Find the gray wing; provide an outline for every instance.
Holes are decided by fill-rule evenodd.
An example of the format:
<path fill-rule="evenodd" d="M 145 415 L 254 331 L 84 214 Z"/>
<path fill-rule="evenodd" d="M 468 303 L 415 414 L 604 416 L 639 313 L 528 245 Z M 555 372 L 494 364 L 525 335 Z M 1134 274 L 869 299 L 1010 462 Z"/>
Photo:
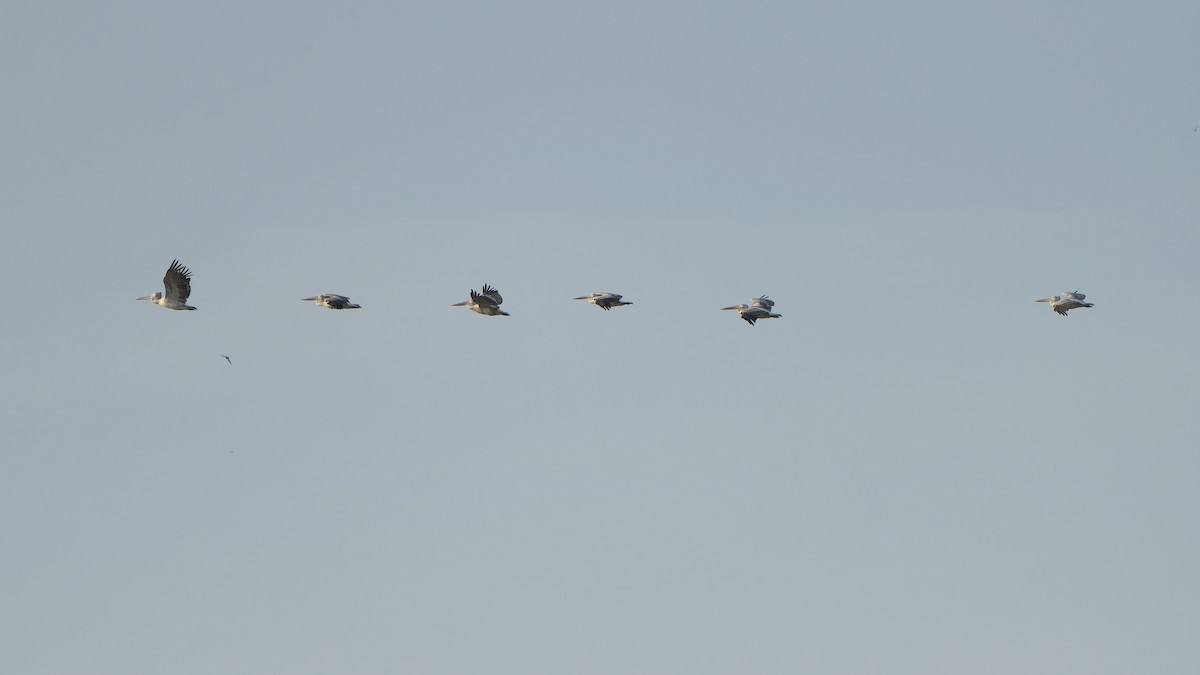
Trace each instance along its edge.
<path fill-rule="evenodd" d="M 1080 303 L 1074 300 L 1073 296 L 1068 293 L 1063 293 L 1065 294 L 1053 296 L 1051 303 L 1052 310 L 1061 315 L 1066 316 L 1069 310 L 1079 307 Z"/>
<path fill-rule="evenodd" d="M 1056 313 L 1066 316 L 1068 310 L 1084 307 L 1090 307 L 1091 303 L 1084 303 L 1077 300 L 1073 297 L 1069 297 L 1057 302 L 1053 303 L 1052 307 Z"/>
<path fill-rule="evenodd" d="M 190 283 L 191 277 L 190 271 L 174 259 L 163 279 L 166 299 L 176 300 L 181 303 L 186 303 L 191 293 Z"/>
<path fill-rule="evenodd" d="M 764 295 L 751 300 L 750 306 L 755 307 L 760 307 L 766 309 L 768 314 L 775 304 L 775 302 L 770 299 Z"/>
<path fill-rule="evenodd" d="M 472 290 L 471 296 L 473 300 L 479 303 L 489 304 L 495 306 L 502 304 L 503 298 L 496 289 L 485 284 L 481 293 L 477 294 Z"/>

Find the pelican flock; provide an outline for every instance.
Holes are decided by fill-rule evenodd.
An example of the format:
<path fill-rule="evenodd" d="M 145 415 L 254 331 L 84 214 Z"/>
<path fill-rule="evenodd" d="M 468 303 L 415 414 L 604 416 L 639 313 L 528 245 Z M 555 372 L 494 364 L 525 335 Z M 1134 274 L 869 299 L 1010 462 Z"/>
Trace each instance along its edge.
<path fill-rule="evenodd" d="M 342 295 L 329 293 L 302 299 L 302 301 L 313 301 L 317 305 L 321 307 L 338 310 L 349 309 L 357 309 L 362 307 L 360 305 L 351 303 L 349 298 Z"/>
<path fill-rule="evenodd" d="M 768 318 L 780 318 L 781 314 L 776 314 L 771 311 L 775 303 L 765 295 L 756 298 L 752 298 L 749 304 L 741 304 L 720 308 L 723 310 L 734 310 L 738 311 L 740 317 L 751 325 L 755 325 L 757 320 Z"/>
<path fill-rule="evenodd" d="M 484 284 L 480 293 L 476 293 L 473 289 L 470 292 L 470 300 L 457 303 L 451 306 L 464 306 L 480 314 L 493 316 L 498 315 L 509 316 L 509 314 L 499 309 L 499 305 L 503 303 L 503 298 L 496 289 Z"/>
<path fill-rule="evenodd" d="M 191 272 L 176 259 L 172 262 L 163 279 L 164 292 L 155 292 L 149 295 L 139 297 L 135 300 L 148 300 L 153 303 L 169 309 L 178 310 L 193 310 L 197 308 L 186 304 L 191 292 Z"/>
<path fill-rule="evenodd" d="M 139 301 L 146 300 L 171 310 L 193 310 L 197 308 L 187 304 L 191 291 L 191 271 L 174 258 L 163 278 L 164 291 L 135 298 Z M 470 290 L 470 299 L 451 306 L 464 306 L 477 313 L 489 316 L 510 316 L 500 308 L 504 298 L 492 285 L 484 284 L 481 291 Z M 724 307 L 720 309 L 736 311 L 740 318 L 752 326 L 760 319 L 779 318 L 783 315 L 772 312 L 776 302 L 764 294 L 745 303 Z M 1052 311 L 1066 317 L 1071 309 L 1090 308 L 1095 304 L 1086 301 L 1086 294 L 1077 291 L 1066 291 L 1034 302 L 1049 303 Z M 606 311 L 612 308 L 634 304 L 623 299 L 622 295 L 609 292 L 595 292 L 579 296 L 574 300 L 584 300 Z M 352 303 L 348 296 L 329 293 L 301 299 L 307 302 L 313 302 L 321 307 L 337 310 L 362 308 L 359 304 Z M 232 363 L 228 356 L 219 355 L 228 361 Z"/>
<path fill-rule="evenodd" d="M 573 298 L 577 300 L 585 300 L 607 311 L 614 307 L 630 305 L 634 303 L 622 300 L 623 295 L 606 292 L 596 292 L 587 295 Z"/>
<path fill-rule="evenodd" d="M 1036 300 L 1034 302 L 1045 302 L 1050 303 L 1051 309 L 1055 312 L 1063 316 L 1067 316 L 1067 312 L 1072 309 L 1094 307 L 1093 303 L 1084 302 L 1086 295 L 1077 291 L 1071 292 L 1065 291 L 1060 294 Z"/>

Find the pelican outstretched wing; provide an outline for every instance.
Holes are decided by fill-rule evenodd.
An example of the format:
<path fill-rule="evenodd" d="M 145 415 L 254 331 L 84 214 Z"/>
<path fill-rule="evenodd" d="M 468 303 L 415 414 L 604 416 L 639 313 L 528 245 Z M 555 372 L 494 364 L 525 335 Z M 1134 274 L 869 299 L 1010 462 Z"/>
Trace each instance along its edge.
<path fill-rule="evenodd" d="M 494 306 L 502 305 L 503 299 L 499 292 L 494 288 L 484 283 L 481 293 L 476 293 L 473 289 L 471 292 L 471 297 L 474 302 L 478 304 L 488 304 Z"/>
<path fill-rule="evenodd" d="M 1080 302 L 1073 297 L 1069 297 L 1061 300 L 1061 301 L 1053 303 L 1052 307 L 1054 311 L 1062 315 L 1066 316 L 1068 310 L 1084 307 L 1092 307 L 1091 303 Z"/>
<path fill-rule="evenodd" d="M 769 312 L 775 304 L 774 300 L 770 300 L 767 296 L 763 295 L 751 300 L 750 306 L 763 308 Z"/>
<path fill-rule="evenodd" d="M 188 300 L 191 292 L 190 284 L 191 272 L 176 259 L 171 264 L 163 279 L 166 299 L 176 301 L 182 304 Z"/>

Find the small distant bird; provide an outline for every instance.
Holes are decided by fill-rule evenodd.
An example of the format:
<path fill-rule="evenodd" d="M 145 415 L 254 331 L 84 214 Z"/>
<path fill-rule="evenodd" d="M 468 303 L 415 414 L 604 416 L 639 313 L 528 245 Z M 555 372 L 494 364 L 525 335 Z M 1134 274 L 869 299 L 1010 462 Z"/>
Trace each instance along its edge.
<path fill-rule="evenodd" d="M 736 310 L 742 319 L 746 321 L 753 326 L 758 319 L 773 318 L 780 318 L 781 314 L 776 314 L 771 312 L 775 302 L 764 295 L 757 298 L 751 299 L 750 304 L 742 304 L 721 308 L 723 310 Z"/>
<path fill-rule="evenodd" d="M 498 315 L 509 316 L 509 314 L 499 309 L 499 305 L 503 303 L 503 298 L 497 290 L 485 284 L 480 293 L 476 293 L 473 289 L 470 292 L 470 300 L 457 303 L 451 306 L 465 306 L 473 311 L 485 315 Z"/>
<path fill-rule="evenodd" d="M 222 354 L 223 355 L 218 355 L 225 359 L 229 362 L 230 366 L 232 363 L 230 357 Z"/>
<path fill-rule="evenodd" d="M 336 310 L 361 308 L 360 305 L 351 303 L 349 298 L 345 296 L 336 294 L 322 294 L 320 295 L 302 299 L 302 301 L 314 301 L 317 306 Z"/>
<path fill-rule="evenodd" d="M 189 270 L 180 264 L 178 260 L 173 260 L 163 279 L 165 293 L 157 292 L 137 298 L 136 300 L 148 300 L 163 307 L 175 310 L 195 310 L 196 308 L 186 304 L 191 292 L 190 282 L 191 274 Z"/>
<path fill-rule="evenodd" d="M 1093 303 L 1084 302 L 1086 295 L 1077 291 L 1071 292 L 1064 291 L 1060 294 L 1037 300 L 1034 302 L 1045 302 L 1049 303 L 1053 311 L 1063 316 L 1067 316 L 1067 312 L 1072 309 L 1094 307 Z"/>
<path fill-rule="evenodd" d="M 595 305 L 607 311 L 614 307 L 634 304 L 633 303 L 622 300 L 622 295 L 606 292 L 596 292 L 591 294 L 574 298 L 577 300 L 586 300 Z"/>

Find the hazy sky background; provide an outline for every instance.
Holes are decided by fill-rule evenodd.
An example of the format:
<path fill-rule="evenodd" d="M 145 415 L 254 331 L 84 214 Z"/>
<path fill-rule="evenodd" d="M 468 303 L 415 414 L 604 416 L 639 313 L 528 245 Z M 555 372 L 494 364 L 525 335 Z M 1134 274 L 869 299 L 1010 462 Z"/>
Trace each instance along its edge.
<path fill-rule="evenodd" d="M 0 467 L 0 672 L 34 674 L 485 673 L 489 675 L 795 673 L 1195 673 L 1200 665 L 1198 314 L 1191 305 L 1200 281 L 1200 6 L 1194 2 L 728 2 L 9 2 L 0 9 L 0 194 L 4 223 L 0 278 L 6 290 Z M 172 312 L 143 302 L 175 257 L 194 271 L 193 312 Z M 450 305 L 487 282 L 501 290 L 511 317 L 484 317 Z M 749 326 L 718 308 L 766 293 L 784 318 Z M 1062 319 L 1034 299 L 1077 288 L 1096 304 Z M 324 291 L 348 294 L 365 309 L 335 313 L 298 300 Z M 607 313 L 570 298 L 602 289 L 636 303 Z"/>

